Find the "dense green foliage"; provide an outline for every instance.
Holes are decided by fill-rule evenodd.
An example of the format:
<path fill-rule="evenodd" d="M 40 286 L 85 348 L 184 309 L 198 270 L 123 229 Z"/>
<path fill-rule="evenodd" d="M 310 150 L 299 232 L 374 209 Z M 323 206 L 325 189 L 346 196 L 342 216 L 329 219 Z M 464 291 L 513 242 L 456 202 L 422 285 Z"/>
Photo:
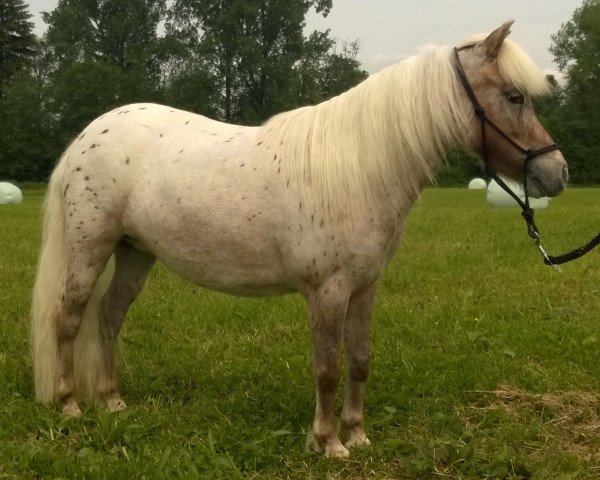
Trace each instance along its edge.
<path fill-rule="evenodd" d="M 120 384 L 129 409 L 115 415 L 91 406 L 80 419 L 65 418 L 54 408 L 34 404 L 27 336 L 29 301 L 39 243 L 42 190 L 25 189 L 22 205 L 0 205 L 3 244 L 0 259 L 0 479 L 251 479 L 262 480 L 307 479 L 514 479 L 597 479 L 600 462 L 600 385 L 598 291 L 600 287 L 599 250 L 563 268 L 562 275 L 545 266 L 527 234 L 518 209 L 492 209 L 486 205 L 483 192 L 460 189 L 427 189 L 409 217 L 404 245 L 382 278 L 373 321 L 373 359 L 366 399 L 366 428 L 374 446 L 353 451 L 349 461 L 330 460 L 305 450 L 304 443 L 314 412 L 311 344 L 305 305 L 299 295 L 262 299 L 240 298 L 203 290 L 176 277 L 160 265 L 153 270 L 144 290 L 128 314 L 122 334 L 118 365 Z M 570 189 L 537 214 L 546 247 L 555 254 L 582 243 L 596 233 L 600 214 L 600 189 Z M 341 411 L 341 384 L 337 413 Z"/>
<path fill-rule="evenodd" d="M 27 7 L 22 0 L 3 0 L 0 4 L 0 98 L 4 95 L 5 90 L 13 81 L 15 75 L 34 54 L 35 50 L 36 39 L 32 33 L 32 24 L 29 20 L 31 16 L 27 11 Z"/>

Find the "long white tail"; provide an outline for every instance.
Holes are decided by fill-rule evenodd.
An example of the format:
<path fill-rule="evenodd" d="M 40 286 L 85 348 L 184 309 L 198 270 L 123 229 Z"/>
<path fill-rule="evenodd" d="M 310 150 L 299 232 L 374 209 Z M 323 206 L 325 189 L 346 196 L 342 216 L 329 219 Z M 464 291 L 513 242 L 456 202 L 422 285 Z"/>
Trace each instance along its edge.
<path fill-rule="evenodd" d="M 50 180 L 44 206 L 43 234 L 32 298 L 32 305 L 30 330 L 35 392 L 35 399 L 42 403 L 49 403 L 57 399 L 59 368 L 56 326 L 65 293 L 68 262 L 66 230 L 66 217 L 62 194 L 64 162 L 59 162 Z M 97 378 L 102 364 L 102 357 L 99 330 L 99 306 L 102 295 L 106 290 L 113 273 L 113 262 L 112 260 L 96 285 L 94 293 L 88 303 L 76 342 L 74 358 L 76 391 L 78 397 L 88 398 L 93 397 Z"/>

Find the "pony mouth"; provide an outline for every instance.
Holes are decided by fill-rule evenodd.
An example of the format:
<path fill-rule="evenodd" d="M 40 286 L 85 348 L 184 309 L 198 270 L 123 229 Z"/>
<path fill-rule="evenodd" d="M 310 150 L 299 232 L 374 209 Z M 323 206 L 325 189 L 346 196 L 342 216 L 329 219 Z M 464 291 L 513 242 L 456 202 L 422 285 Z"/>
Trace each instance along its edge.
<path fill-rule="evenodd" d="M 564 182 L 560 180 L 551 185 L 546 182 L 542 182 L 537 176 L 532 176 L 527 178 L 527 192 L 529 196 L 533 198 L 550 197 L 555 197 L 561 194 L 565 190 L 566 186 Z"/>

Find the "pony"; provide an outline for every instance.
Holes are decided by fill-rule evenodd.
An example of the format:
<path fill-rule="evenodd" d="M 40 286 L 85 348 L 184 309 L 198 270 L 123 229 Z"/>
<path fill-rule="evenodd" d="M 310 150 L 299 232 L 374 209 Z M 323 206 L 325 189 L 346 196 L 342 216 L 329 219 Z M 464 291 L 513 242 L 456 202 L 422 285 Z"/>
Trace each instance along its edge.
<path fill-rule="evenodd" d="M 525 158 L 495 130 L 484 137 L 469 99 L 457 76 L 455 54 L 487 115 L 518 144 L 533 149 L 552 141 L 534 114 L 530 97 L 547 91 L 546 78 L 521 47 L 507 38 L 512 22 L 507 22 L 490 34 L 469 39 L 459 51 L 441 46 L 407 59 L 372 76 L 346 93 L 314 106 L 303 107 L 277 115 L 258 128 L 231 125 L 165 106 L 145 103 L 122 106 L 94 120 L 66 149 L 51 176 L 46 196 L 42 242 L 32 300 L 31 339 L 36 400 L 44 404 L 56 402 L 67 416 L 81 415 L 79 401 L 102 401 L 111 412 L 126 407 L 117 387 L 115 343 L 126 314 L 157 259 L 182 277 L 203 287 L 237 295 L 260 296 L 299 293 L 307 300 L 313 348 L 316 406 L 311 435 L 314 446 L 328 456 L 346 457 L 351 447 L 370 443 L 364 428 L 363 404 L 370 363 L 370 320 L 380 276 L 400 244 L 408 212 L 451 148 L 462 147 L 480 155 L 485 150 L 489 169 L 517 180 L 527 177 L 531 196 L 556 196 L 565 188 L 568 169 L 560 151 L 549 151 L 530 161 L 524 173 Z M 333 403 L 340 376 L 342 342 L 345 347 L 348 378 L 338 434 Z"/>

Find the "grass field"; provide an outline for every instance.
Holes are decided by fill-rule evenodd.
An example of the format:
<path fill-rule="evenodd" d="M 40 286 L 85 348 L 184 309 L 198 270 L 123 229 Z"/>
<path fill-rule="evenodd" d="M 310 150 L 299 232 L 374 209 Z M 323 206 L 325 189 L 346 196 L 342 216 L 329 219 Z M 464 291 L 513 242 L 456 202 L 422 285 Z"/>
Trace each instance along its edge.
<path fill-rule="evenodd" d="M 160 479 L 165 478 L 236 479 L 311 479 L 490 478 L 579 479 L 600 477 L 600 327 L 598 316 L 600 281 L 600 250 L 564 268 L 562 275 L 543 265 L 530 240 L 517 210 L 493 210 L 485 204 L 483 191 L 428 189 L 411 214 L 404 244 L 382 281 L 373 324 L 373 361 L 366 402 L 366 427 L 374 446 L 353 451 L 350 461 L 327 459 L 304 449 L 314 407 L 310 343 L 304 303 L 296 296 L 271 299 L 243 299 L 205 291 L 182 281 L 159 266 L 153 272 L 143 293 L 131 310 L 122 334 L 119 364 L 121 390 L 130 408 L 114 415 L 92 407 L 79 419 L 64 418 L 54 409 L 34 404 L 27 337 L 29 300 L 39 239 L 42 190 L 30 189 L 21 206 L 0 206 L 0 479 Z M 600 225 L 600 189 L 571 189 L 536 215 L 547 249 L 556 254 L 583 243 L 596 234 Z"/>

